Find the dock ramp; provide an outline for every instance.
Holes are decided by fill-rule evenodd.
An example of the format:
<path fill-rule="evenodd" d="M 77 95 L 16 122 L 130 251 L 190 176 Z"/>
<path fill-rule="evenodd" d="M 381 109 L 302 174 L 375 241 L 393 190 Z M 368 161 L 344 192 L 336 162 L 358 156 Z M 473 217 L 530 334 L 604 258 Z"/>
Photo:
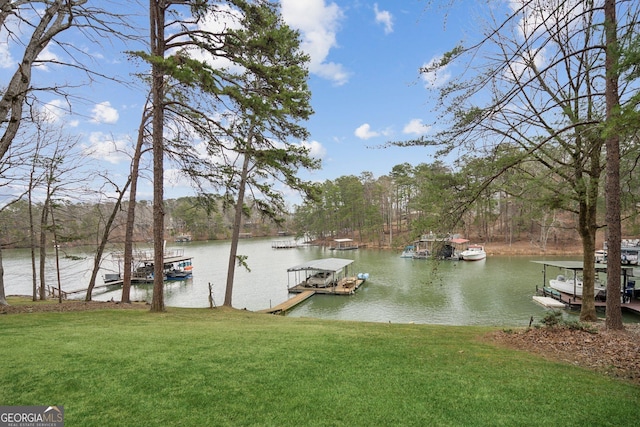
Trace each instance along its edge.
<path fill-rule="evenodd" d="M 315 291 L 311 290 L 307 290 L 271 308 L 267 309 L 259 310 L 259 313 L 277 314 L 281 314 L 291 309 L 297 305 L 301 303 L 315 294 Z"/>

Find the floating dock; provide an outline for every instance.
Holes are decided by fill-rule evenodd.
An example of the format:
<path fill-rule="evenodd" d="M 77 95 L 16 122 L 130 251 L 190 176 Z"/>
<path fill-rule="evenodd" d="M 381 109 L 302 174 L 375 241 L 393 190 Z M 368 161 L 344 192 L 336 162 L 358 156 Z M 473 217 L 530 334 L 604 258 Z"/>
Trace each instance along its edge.
<path fill-rule="evenodd" d="M 274 249 L 282 249 L 297 248 L 300 246 L 297 241 L 293 240 L 278 240 L 276 241 L 272 241 L 271 246 Z"/>
<path fill-rule="evenodd" d="M 540 296 L 533 296 L 533 300 L 538 303 L 544 306 L 544 307 L 555 308 L 564 308 L 565 304 L 562 302 L 550 297 Z"/>

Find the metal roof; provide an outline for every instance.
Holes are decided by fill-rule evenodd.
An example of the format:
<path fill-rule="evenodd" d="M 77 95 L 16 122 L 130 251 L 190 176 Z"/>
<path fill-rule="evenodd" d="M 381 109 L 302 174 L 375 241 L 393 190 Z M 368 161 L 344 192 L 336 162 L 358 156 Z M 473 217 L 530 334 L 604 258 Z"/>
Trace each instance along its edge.
<path fill-rule="evenodd" d="M 468 239 L 460 238 L 454 238 L 456 239 L 452 239 L 449 241 L 455 244 L 460 244 L 469 242 L 469 240 Z"/>
<path fill-rule="evenodd" d="M 355 261 L 351 259 L 333 258 L 326 258 L 324 259 L 320 259 L 307 261 L 303 263 L 287 269 L 288 272 L 308 270 L 328 271 L 335 272 L 354 262 Z"/>
<path fill-rule="evenodd" d="M 570 270 L 584 270 L 584 265 L 583 261 L 531 261 L 535 263 L 556 267 L 563 268 Z M 607 268 L 607 264 L 601 263 L 595 263 L 595 270 L 597 271 L 606 272 Z M 633 267 L 625 266 L 621 266 L 622 270 L 633 270 Z"/>

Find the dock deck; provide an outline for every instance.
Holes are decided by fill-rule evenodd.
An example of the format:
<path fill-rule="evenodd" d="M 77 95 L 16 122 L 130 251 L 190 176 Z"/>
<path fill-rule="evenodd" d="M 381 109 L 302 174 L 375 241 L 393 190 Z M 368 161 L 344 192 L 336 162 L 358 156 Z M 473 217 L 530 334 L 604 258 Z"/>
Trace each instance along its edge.
<path fill-rule="evenodd" d="M 288 289 L 289 293 L 302 293 L 310 290 L 318 294 L 347 295 L 353 294 L 364 282 L 364 280 L 353 277 L 347 277 L 339 280 L 337 284 L 333 286 L 321 287 L 312 287 L 304 282 L 301 283 Z"/>
<path fill-rule="evenodd" d="M 300 247 L 300 246 L 297 241 L 293 240 L 280 240 L 276 241 L 272 241 L 271 246 L 274 249 L 283 249 L 296 248 Z"/>
<path fill-rule="evenodd" d="M 563 304 L 566 308 L 578 310 L 582 305 L 582 298 L 573 296 L 573 295 L 555 290 L 551 293 L 546 287 L 541 290 L 538 290 L 538 294 L 544 298 L 553 299 Z M 640 316 L 640 300 L 633 298 L 628 302 L 621 303 L 622 312 L 626 311 Z M 596 309 L 604 310 L 606 307 L 606 301 L 596 300 L 595 305 Z"/>

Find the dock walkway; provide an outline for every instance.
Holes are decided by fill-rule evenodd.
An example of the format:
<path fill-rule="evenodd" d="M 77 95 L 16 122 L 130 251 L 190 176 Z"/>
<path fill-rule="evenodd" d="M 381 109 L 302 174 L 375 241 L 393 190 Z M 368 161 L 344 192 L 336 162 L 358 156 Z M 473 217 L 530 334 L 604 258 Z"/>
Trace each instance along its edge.
<path fill-rule="evenodd" d="M 277 314 L 282 314 L 314 295 L 315 291 L 311 290 L 307 290 L 271 308 L 267 309 L 259 310 L 258 313 Z"/>

